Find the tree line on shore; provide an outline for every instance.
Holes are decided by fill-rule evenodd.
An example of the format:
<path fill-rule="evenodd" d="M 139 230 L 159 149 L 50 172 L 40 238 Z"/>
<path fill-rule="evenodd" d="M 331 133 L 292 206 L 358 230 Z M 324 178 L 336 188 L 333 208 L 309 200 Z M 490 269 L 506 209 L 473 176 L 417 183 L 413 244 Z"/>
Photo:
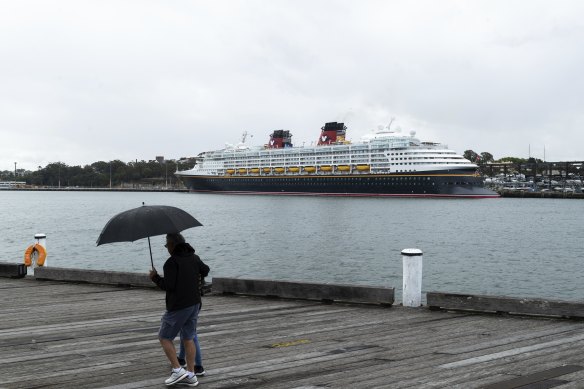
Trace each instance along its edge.
<path fill-rule="evenodd" d="M 529 163 L 539 163 L 544 162 L 540 159 L 537 159 L 532 157 L 528 158 L 505 157 L 495 160 L 492 154 L 488 152 L 477 153 L 472 150 L 466 150 L 463 155 L 464 158 L 479 165 L 483 165 L 489 163 L 497 163 L 510 162 L 514 164 Z"/>
<path fill-rule="evenodd" d="M 488 152 L 477 153 L 472 150 L 466 150 L 463 155 L 463 157 L 477 164 L 479 168 L 479 173 L 483 175 L 488 175 L 489 171 L 489 164 L 498 163 L 511 163 L 512 165 L 519 166 L 522 164 L 541 164 L 544 162 L 540 159 L 531 157 L 529 158 L 505 157 L 495 160 L 492 154 Z M 537 170 L 541 170 L 541 168 Z"/>
<path fill-rule="evenodd" d="M 155 160 L 147 161 L 134 161 L 126 163 L 119 160 L 95 162 L 89 165 L 81 166 L 70 166 L 62 162 L 53 162 L 44 167 L 39 166 L 36 171 L 26 171 L 22 169 L 16 171 L 16 177 L 14 171 L 0 171 L 0 181 L 17 181 L 24 182 L 28 185 L 37 186 L 66 187 L 117 187 L 125 185 L 158 185 L 163 184 L 171 186 L 176 185 L 176 178 L 174 174 L 177 170 L 187 170 L 192 168 L 195 163 L 194 159 L 184 159 L 179 161 L 171 160 L 159 161 Z"/>

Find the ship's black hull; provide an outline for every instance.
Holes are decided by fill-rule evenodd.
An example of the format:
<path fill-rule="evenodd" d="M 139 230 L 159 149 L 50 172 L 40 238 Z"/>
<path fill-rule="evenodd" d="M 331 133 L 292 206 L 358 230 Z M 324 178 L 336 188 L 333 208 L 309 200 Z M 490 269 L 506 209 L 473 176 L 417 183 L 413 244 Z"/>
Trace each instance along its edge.
<path fill-rule="evenodd" d="M 230 176 L 179 175 L 191 192 L 212 192 L 246 194 L 264 194 L 353 196 L 439 197 L 458 197 L 483 198 L 500 197 L 497 193 L 484 188 L 482 178 L 468 172 L 444 171 L 428 173 L 410 174 L 398 173 L 394 174 L 310 175 Z"/>

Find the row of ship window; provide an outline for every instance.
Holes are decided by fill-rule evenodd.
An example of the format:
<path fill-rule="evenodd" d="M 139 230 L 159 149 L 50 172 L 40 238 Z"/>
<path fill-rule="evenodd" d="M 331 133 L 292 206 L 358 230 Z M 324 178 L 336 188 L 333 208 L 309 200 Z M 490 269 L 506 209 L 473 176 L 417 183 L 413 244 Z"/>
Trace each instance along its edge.
<path fill-rule="evenodd" d="M 358 181 L 379 182 L 394 182 L 417 181 L 422 182 L 431 180 L 431 177 L 415 176 L 408 176 L 406 177 L 379 177 L 375 178 L 363 177 L 332 177 L 335 181 L 346 182 Z M 235 178 L 211 178 L 206 180 L 209 182 L 225 182 L 225 180 L 232 182 L 257 182 L 257 179 Z M 322 175 L 321 177 L 312 177 L 308 179 L 304 178 L 288 178 L 276 179 L 276 181 L 289 182 L 323 181 Z M 462 184 L 467 182 L 448 182 L 454 184 Z M 328 176 L 323 178 L 329 178 Z"/>
<path fill-rule="evenodd" d="M 332 155 L 322 155 L 320 156 L 307 156 L 292 158 L 289 156 L 266 158 L 243 159 L 239 158 L 227 158 L 217 162 L 227 161 L 243 163 L 248 162 L 256 163 L 274 161 L 311 161 L 332 160 L 336 157 L 342 161 L 346 161 L 346 156 Z M 384 159 L 391 155 L 396 157 L 390 157 L 391 160 L 401 160 L 406 159 L 410 160 L 431 159 L 462 159 L 458 156 L 454 155 L 422 156 L 418 154 L 391 154 L 371 154 L 371 158 L 378 158 L 380 157 Z M 352 160 L 368 160 L 367 155 L 363 158 L 352 158 Z M 397 155 L 410 155 L 410 157 L 397 157 Z"/>
<path fill-rule="evenodd" d="M 286 150 L 282 149 L 270 151 L 268 152 L 271 153 L 270 157 L 288 157 L 296 154 L 305 156 L 324 155 L 341 155 L 350 153 L 353 154 L 366 154 L 378 152 L 386 152 L 386 147 L 375 147 L 377 148 L 365 149 L 358 149 L 354 148 L 351 150 L 347 149 L 343 150 L 337 150 L 317 149 L 309 154 L 303 150 Z M 403 152 L 398 152 L 386 153 L 389 155 L 413 155 L 436 154 L 440 155 L 449 154 L 454 154 L 451 152 L 439 151 L 431 150 L 433 151 L 415 152 L 417 151 Z M 220 154 L 211 154 L 208 156 L 222 159 L 234 159 L 244 157 L 250 157 L 254 156 L 258 157 L 262 157 L 261 153 L 249 153 L 242 155 L 234 155 L 230 153 L 230 155 Z"/>
<path fill-rule="evenodd" d="M 295 160 L 279 161 L 275 160 L 269 161 L 253 161 L 227 162 L 225 166 L 239 166 L 247 164 L 248 165 L 259 166 L 280 165 L 309 165 L 314 164 L 318 165 L 327 164 L 356 164 L 374 162 L 385 162 L 389 160 L 386 158 L 372 158 L 370 159 L 352 159 L 351 161 L 343 160 L 334 160 L 330 159 L 326 160 L 318 160 L 317 162 L 306 160 Z M 413 161 L 430 160 L 435 158 L 416 159 L 414 158 L 409 159 L 407 158 L 400 159 L 396 158 L 390 158 L 391 161 L 406 160 Z M 462 159 L 450 158 L 458 163 L 462 162 Z M 209 165 L 216 166 L 222 166 L 223 164 L 218 163 Z M 438 163 L 436 162 L 422 162 L 425 163 Z"/>
<path fill-rule="evenodd" d="M 409 181 L 410 177 L 405 177 L 404 180 L 394 178 L 386 179 L 368 180 L 361 183 L 363 185 L 376 185 L 388 183 L 398 185 L 436 185 L 436 182 L 429 182 L 423 179 L 421 180 L 414 179 L 413 181 Z M 331 185 L 331 182 L 324 182 L 321 180 L 317 181 L 296 179 L 282 179 L 277 182 L 283 184 L 319 185 Z M 471 182 L 461 181 L 446 181 L 439 184 L 451 186 L 454 185 L 471 185 Z M 228 182 L 236 182 L 242 184 L 257 184 L 257 180 L 244 179 L 240 180 L 231 179 L 227 179 Z M 225 183 L 225 179 L 208 179 L 207 182 L 212 183 Z M 342 178 L 335 181 L 340 182 L 349 182 L 355 180 L 348 178 Z M 267 181 L 264 183 L 275 183 L 272 181 Z"/>
<path fill-rule="evenodd" d="M 219 162 L 226 161 L 240 162 L 249 161 L 259 162 L 260 161 L 274 161 L 299 160 L 309 161 L 316 160 L 331 159 L 335 157 L 345 157 L 345 154 L 318 154 L 297 156 L 295 159 L 292 155 L 272 156 L 268 158 L 262 158 L 258 156 L 258 158 L 241 158 L 241 156 L 235 157 L 219 158 Z M 443 158 L 454 159 L 461 159 L 460 157 L 452 153 L 433 152 L 431 156 L 427 156 L 429 153 L 389 153 L 385 154 L 375 153 L 371 153 L 371 158 L 379 155 L 383 155 L 387 157 L 393 156 L 395 157 L 390 159 L 403 159 L 396 156 L 411 156 L 405 159 L 439 159 Z M 352 155 L 359 154 L 369 154 L 364 152 L 352 153 Z"/>
<path fill-rule="evenodd" d="M 349 154 L 346 152 L 329 152 L 326 154 L 320 153 L 289 153 L 281 155 L 271 155 L 263 157 L 261 155 L 255 154 L 256 160 L 263 159 L 269 160 L 278 159 L 289 159 L 294 157 L 294 154 L 298 154 L 297 158 L 323 158 Z M 385 155 L 390 155 L 397 156 L 402 155 L 419 156 L 415 158 L 421 158 L 421 156 L 430 154 L 427 152 L 409 152 L 405 153 L 382 153 Z M 236 156 L 218 156 L 218 159 L 222 161 L 231 160 L 239 160 L 252 159 L 244 156 L 238 155 Z M 374 155 L 379 154 L 384 150 L 379 148 L 379 152 L 364 150 L 357 150 L 351 153 L 351 155 L 360 154 L 369 154 Z M 431 154 L 441 156 L 454 156 L 454 153 L 436 151 L 432 151 Z"/>
<path fill-rule="evenodd" d="M 384 185 L 388 184 L 395 185 L 436 185 L 436 182 L 417 182 L 395 181 L 386 182 L 384 181 L 367 181 L 359 184 L 362 185 L 378 185 L 382 184 Z M 277 184 L 284 184 L 307 185 L 331 185 L 330 182 L 298 180 L 298 181 L 291 179 L 284 180 L 279 180 Z M 238 180 L 237 183 L 240 184 L 259 184 L 254 180 Z M 214 183 L 225 183 L 225 180 L 220 180 L 212 179 L 207 182 Z M 272 184 L 275 182 L 266 181 L 265 184 Z M 340 180 L 339 184 L 348 181 L 344 180 Z M 228 180 L 229 183 L 233 180 Z"/>
<path fill-rule="evenodd" d="M 251 159 L 260 160 L 283 159 L 304 158 L 313 159 L 318 158 L 345 157 L 350 154 L 345 153 L 343 154 L 337 153 L 331 154 L 313 154 L 291 155 L 279 155 L 263 157 L 262 156 L 258 156 L 254 158 L 246 158 L 242 156 L 238 156 L 223 158 L 217 158 L 215 159 L 221 161 L 230 160 L 247 160 Z M 351 153 L 350 155 L 362 155 L 364 156 L 369 155 L 402 156 L 409 156 L 417 158 L 422 158 L 429 155 L 443 157 L 447 157 L 449 156 L 454 157 L 458 155 L 451 153 L 384 153 L 380 152 L 378 153 Z"/>
<path fill-rule="evenodd" d="M 419 160 L 438 159 L 452 159 L 459 160 L 462 158 L 452 157 L 445 157 L 441 156 L 443 157 L 414 157 L 394 158 L 390 158 L 390 160 Z"/>
<path fill-rule="evenodd" d="M 378 167 L 389 166 L 420 165 L 441 165 L 454 164 L 458 164 L 461 162 L 411 162 L 389 163 L 385 162 L 383 163 L 376 163 L 372 164 L 373 168 Z M 239 166 L 234 165 L 230 166 L 228 165 L 224 168 L 229 168 L 233 169 L 240 168 L 246 168 L 245 166 L 237 165 Z M 218 167 L 217 167 L 214 169 L 222 169 Z"/>

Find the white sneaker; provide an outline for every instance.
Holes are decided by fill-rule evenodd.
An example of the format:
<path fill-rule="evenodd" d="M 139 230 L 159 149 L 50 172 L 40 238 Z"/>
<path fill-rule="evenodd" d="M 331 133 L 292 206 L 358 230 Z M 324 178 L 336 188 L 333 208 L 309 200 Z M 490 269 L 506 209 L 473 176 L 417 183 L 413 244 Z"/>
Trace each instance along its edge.
<path fill-rule="evenodd" d="M 198 385 L 199 383 L 195 374 L 193 376 L 189 378 L 188 376 L 176 384 L 182 386 L 186 386 L 193 387 Z"/>
<path fill-rule="evenodd" d="M 169 386 L 174 384 L 182 380 L 188 376 L 188 375 L 187 371 L 183 368 L 182 367 L 177 371 L 172 371 L 172 373 L 170 377 L 169 378 L 165 380 L 165 385 Z"/>

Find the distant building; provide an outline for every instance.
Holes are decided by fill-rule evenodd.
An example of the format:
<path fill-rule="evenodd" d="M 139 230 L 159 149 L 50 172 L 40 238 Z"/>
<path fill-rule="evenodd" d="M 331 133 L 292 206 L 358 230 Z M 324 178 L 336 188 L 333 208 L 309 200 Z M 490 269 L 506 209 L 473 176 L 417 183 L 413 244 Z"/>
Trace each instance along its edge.
<path fill-rule="evenodd" d="M 165 162 L 164 156 L 156 156 L 156 161 L 160 163 L 161 164 Z"/>
<path fill-rule="evenodd" d="M 26 186 L 26 182 L 24 181 L 0 181 L 0 189 L 20 188 L 21 188 Z"/>

